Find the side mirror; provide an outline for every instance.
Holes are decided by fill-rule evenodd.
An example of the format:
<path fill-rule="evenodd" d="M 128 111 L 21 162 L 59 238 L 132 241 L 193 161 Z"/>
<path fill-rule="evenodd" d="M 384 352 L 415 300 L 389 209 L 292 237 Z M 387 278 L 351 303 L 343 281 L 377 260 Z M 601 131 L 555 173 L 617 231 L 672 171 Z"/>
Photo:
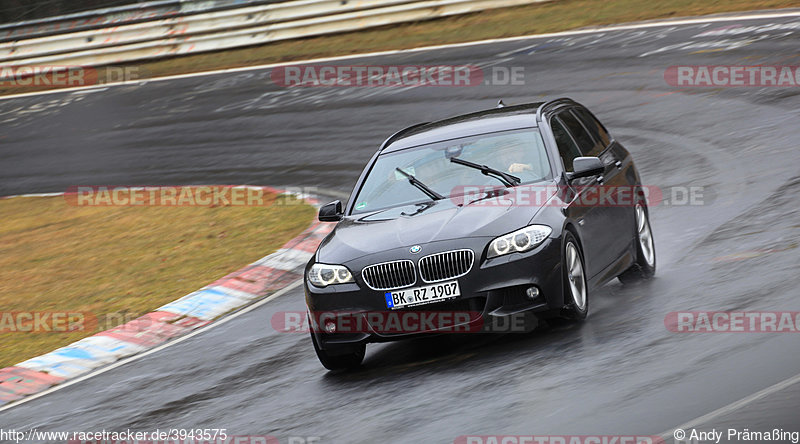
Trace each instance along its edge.
<path fill-rule="evenodd" d="M 605 166 L 600 158 L 596 157 L 578 157 L 573 160 L 573 168 L 574 172 L 566 174 L 569 180 L 586 177 L 601 175 L 605 172 Z"/>
<path fill-rule="evenodd" d="M 336 222 L 340 221 L 343 217 L 343 209 L 341 201 L 337 200 L 332 202 L 321 207 L 319 211 L 319 221 L 324 222 Z"/>

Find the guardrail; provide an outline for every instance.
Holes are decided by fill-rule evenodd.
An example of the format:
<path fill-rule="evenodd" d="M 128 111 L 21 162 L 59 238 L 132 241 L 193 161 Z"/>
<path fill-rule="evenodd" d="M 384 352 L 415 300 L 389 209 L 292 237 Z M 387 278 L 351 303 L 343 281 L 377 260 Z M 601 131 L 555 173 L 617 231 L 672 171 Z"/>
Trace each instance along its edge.
<path fill-rule="evenodd" d="M 292 0 L 157 0 L 126 5 L 85 11 L 65 15 L 5 24 L 0 24 L 0 42 L 11 40 L 25 39 L 92 29 L 136 23 L 173 16 L 215 11 L 261 4 L 287 2 Z"/>
<path fill-rule="evenodd" d="M 142 24 L 133 24 L 66 34 L 53 37 L 35 38 L 12 42 L 0 43 L 0 63 L 12 59 L 18 59 L 69 52 L 76 48 L 87 50 L 133 43 L 183 37 L 239 29 L 244 29 L 272 23 L 287 22 L 304 18 L 319 17 L 332 13 L 343 13 L 360 10 L 369 5 L 364 2 L 343 2 L 339 0 L 317 0 L 312 1 L 271 4 L 265 6 L 247 7 L 205 14 L 167 17 Z M 410 3 L 410 0 L 383 0 L 380 4 L 387 5 Z"/>
<path fill-rule="evenodd" d="M 543 2 L 549 0 L 299 0 L 211 12 L 160 18 L 139 23 L 0 43 L 0 65 L 5 67 L 52 66 L 98 66 L 227 49 L 319 35 L 351 31 L 397 23 L 417 21 L 482 11 L 489 9 Z"/>

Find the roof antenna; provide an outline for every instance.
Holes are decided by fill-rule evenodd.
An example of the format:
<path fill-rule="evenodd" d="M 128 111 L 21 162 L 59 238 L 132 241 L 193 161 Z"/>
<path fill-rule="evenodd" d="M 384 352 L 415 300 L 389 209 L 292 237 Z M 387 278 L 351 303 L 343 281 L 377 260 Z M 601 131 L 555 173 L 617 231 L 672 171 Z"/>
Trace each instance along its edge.
<path fill-rule="evenodd" d="M 497 108 L 505 108 L 506 106 L 503 100 L 501 99 L 498 101 Z"/>

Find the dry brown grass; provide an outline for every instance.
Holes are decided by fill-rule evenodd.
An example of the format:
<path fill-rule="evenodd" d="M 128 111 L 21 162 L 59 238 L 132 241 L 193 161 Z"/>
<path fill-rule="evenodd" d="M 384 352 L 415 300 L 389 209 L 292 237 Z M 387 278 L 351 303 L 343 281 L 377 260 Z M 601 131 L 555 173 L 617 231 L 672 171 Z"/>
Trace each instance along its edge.
<path fill-rule="evenodd" d="M 19 311 L 91 312 L 102 320 L 108 313 L 126 312 L 130 316 L 138 316 L 191 292 L 274 251 L 287 241 L 308 227 L 316 213 L 313 207 L 300 203 L 259 207 L 79 207 L 67 204 L 63 197 L 15 198 L 0 201 L 0 312 Z M 89 335 L 95 332 L 69 333 L 0 333 L 0 368 L 49 351 Z"/>

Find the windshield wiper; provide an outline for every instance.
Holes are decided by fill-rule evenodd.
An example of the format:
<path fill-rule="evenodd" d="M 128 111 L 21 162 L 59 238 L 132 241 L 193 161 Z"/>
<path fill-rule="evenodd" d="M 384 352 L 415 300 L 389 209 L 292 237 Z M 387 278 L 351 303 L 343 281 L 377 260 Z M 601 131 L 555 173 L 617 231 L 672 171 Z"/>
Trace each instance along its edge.
<path fill-rule="evenodd" d="M 438 193 L 417 179 L 415 176 L 408 173 L 399 168 L 395 170 L 407 178 L 409 183 L 419 189 L 432 199 L 435 200 L 443 200 L 445 197 Z"/>
<path fill-rule="evenodd" d="M 485 175 L 488 176 L 493 177 L 503 182 L 506 187 L 510 187 L 518 185 L 521 183 L 521 179 L 518 177 L 492 168 L 486 165 L 482 165 L 471 162 L 455 157 L 450 157 L 451 162 L 479 170 Z"/>

